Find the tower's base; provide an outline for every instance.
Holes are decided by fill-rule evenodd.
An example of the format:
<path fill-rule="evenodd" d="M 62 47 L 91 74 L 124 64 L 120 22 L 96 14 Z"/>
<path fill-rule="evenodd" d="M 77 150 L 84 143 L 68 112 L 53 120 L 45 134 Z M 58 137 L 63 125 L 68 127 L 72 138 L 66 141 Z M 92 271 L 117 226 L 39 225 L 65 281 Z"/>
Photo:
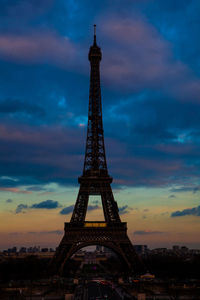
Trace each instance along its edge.
<path fill-rule="evenodd" d="M 63 239 L 62 239 L 53 259 L 52 264 L 55 273 L 62 275 L 64 267 L 71 256 L 80 249 L 87 246 L 94 245 L 101 245 L 111 249 L 117 254 L 122 262 L 130 273 L 136 274 L 141 272 L 143 268 L 142 264 L 137 255 L 127 235 L 127 227 L 125 222 L 123 222 L 108 224 L 105 222 L 84 222 L 83 224 L 71 223 L 65 223 L 65 233 Z"/>

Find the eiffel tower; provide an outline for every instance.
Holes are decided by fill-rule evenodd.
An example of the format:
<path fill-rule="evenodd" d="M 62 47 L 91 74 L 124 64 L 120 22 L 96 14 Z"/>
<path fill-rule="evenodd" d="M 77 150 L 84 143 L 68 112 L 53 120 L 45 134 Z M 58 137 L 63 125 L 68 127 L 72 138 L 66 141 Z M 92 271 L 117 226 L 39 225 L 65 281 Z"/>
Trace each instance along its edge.
<path fill-rule="evenodd" d="M 114 199 L 111 187 L 112 177 L 109 176 L 107 167 L 104 142 L 104 136 L 102 118 L 101 91 L 100 84 L 100 63 L 102 56 L 101 49 L 97 46 L 96 39 L 96 25 L 94 25 L 94 39 L 93 44 L 90 48 L 88 57 L 91 66 L 90 73 L 90 82 L 89 103 L 88 122 L 86 146 L 83 174 L 78 179 L 80 187 L 76 202 L 70 222 L 65 223 L 65 233 L 56 252 L 53 260 L 53 264 L 59 274 L 62 275 L 64 267 L 72 255 L 81 248 L 91 245 L 102 245 L 113 250 L 120 258 L 127 270 L 133 273 L 141 265 L 137 255 L 127 235 L 127 223 L 121 222 L 117 203 Z M 89 197 L 91 195 L 100 195 L 101 197 L 103 210 L 105 221 L 85 221 Z"/>

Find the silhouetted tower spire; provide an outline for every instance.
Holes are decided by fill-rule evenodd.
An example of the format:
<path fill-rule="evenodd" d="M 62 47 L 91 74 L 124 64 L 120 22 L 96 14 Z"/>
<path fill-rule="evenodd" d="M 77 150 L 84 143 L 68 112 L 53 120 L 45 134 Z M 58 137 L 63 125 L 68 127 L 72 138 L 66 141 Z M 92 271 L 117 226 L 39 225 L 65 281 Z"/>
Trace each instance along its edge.
<path fill-rule="evenodd" d="M 94 24 L 94 41 L 93 45 L 97 46 L 96 45 L 96 24 Z"/>
<path fill-rule="evenodd" d="M 100 82 L 100 62 L 102 58 L 101 48 L 97 46 L 96 39 L 96 25 L 94 25 L 94 40 L 93 44 L 90 48 L 88 56 L 90 63 L 90 87 L 89 100 L 88 123 L 87 136 L 85 156 L 84 167 L 83 174 L 88 175 L 94 175 L 97 171 L 103 174 L 107 174 L 107 168 L 105 152 L 104 141 L 103 127 L 102 116 L 101 93 Z"/>

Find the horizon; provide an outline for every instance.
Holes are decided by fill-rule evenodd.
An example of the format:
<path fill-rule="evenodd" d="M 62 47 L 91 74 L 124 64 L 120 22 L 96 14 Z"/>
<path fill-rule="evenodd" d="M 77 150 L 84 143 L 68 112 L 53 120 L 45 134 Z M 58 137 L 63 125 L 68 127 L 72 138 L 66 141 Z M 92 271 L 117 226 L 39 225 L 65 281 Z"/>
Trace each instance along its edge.
<path fill-rule="evenodd" d="M 27 246 L 25 245 L 19 246 L 14 245 L 6 249 L 4 248 L 0 248 L 0 252 L 5 251 L 6 251 L 15 247 L 17 248 L 17 252 L 19 252 L 20 249 L 24 247 L 27 249 L 37 247 L 35 248 L 40 248 L 40 250 L 44 248 L 47 248 L 48 250 L 52 249 L 52 250 L 56 251 L 56 246 L 53 247 L 49 246 L 45 246 L 37 245 Z M 173 246 L 178 246 L 180 249 L 180 251 L 182 247 L 186 247 L 190 250 L 200 250 L 200 248 L 191 248 L 185 244 L 183 245 L 182 243 L 181 245 L 175 244 L 176 245 L 172 245 L 169 249 L 169 247 L 158 247 L 150 248 L 149 245 L 141 245 L 143 246 L 147 246 L 147 249 L 151 251 L 157 249 L 162 249 L 173 250 Z M 95 247 L 98 245 L 91 245 L 93 246 L 88 246 L 80 249 L 81 251 L 85 251 L 86 248 Z M 133 244 L 133 246 L 140 246 L 140 244 Z M 96 250 L 95 248 L 94 252 Z M 114 251 L 111 249 L 110 249 L 110 250 Z M 90 248 L 89 250 L 91 251 Z M 75 253 L 76 255 L 76 252 Z"/>

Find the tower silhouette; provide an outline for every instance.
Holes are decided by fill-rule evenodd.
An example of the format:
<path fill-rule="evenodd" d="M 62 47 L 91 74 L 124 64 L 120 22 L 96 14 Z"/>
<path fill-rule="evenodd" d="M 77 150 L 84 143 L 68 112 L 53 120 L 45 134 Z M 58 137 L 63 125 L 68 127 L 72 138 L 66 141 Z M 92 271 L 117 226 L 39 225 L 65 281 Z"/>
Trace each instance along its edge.
<path fill-rule="evenodd" d="M 109 176 L 107 167 L 104 142 L 104 137 L 102 117 L 101 92 L 100 83 L 100 63 L 102 56 L 101 49 L 97 46 L 96 39 L 96 25 L 94 25 L 94 39 L 93 44 L 90 48 L 88 56 L 90 63 L 90 81 L 89 104 L 88 119 L 87 136 L 83 174 L 78 179 L 80 186 L 79 191 L 70 222 L 65 223 L 65 233 L 56 252 L 53 260 L 53 264 L 57 272 L 62 274 L 64 266 L 72 255 L 78 250 L 86 246 L 93 245 L 102 245 L 113 250 L 119 257 L 125 265 L 128 270 L 133 272 L 139 269 L 140 262 L 130 241 L 127 235 L 127 223 L 121 222 L 117 203 L 114 199 L 111 187 L 112 177 Z M 89 197 L 91 195 L 100 195 L 101 197 L 103 210 L 105 221 L 85 221 Z"/>

